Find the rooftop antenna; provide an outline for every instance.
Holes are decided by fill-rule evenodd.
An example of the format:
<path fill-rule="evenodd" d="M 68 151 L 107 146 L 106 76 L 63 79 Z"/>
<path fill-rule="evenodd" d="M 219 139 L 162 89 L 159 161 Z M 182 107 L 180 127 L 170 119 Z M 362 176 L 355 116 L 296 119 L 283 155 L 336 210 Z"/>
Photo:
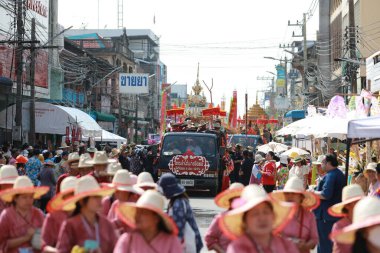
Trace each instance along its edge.
<path fill-rule="evenodd" d="M 118 0 L 117 7 L 117 27 L 118 29 L 122 29 L 124 27 L 123 22 L 123 15 L 124 17 L 123 12 L 124 8 L 123 7 L 123 0 Z"/>

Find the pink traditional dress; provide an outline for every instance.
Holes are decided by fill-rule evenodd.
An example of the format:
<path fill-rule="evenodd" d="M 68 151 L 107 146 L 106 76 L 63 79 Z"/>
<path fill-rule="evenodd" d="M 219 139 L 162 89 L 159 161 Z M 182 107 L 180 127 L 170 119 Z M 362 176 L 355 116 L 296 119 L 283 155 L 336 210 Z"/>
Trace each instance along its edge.
<path fill-rule="evenodd" d="M 115 200 L 112 204 L 110 209 L 109 210 L 107 217 L 108 220 L 111 221 L 118 230 L 119 232 L 119 234 L 123 234 L 125 232 L 131 232 L 132 230 L 133 229 L 129 226 L 119 218 L 116 211 L 119 204 L 120 203 L 119 200 Z"/>
<path fill-rule="evenodd" d="M 333 241 L 333 253 L 339 253 L 352 252 L 352 245 L 350 244 L 344 244 Z M 344 228 L 349 225 L 351 225 L 351 221 L 346 217 L 345 217 L 334 223 L 331 234 L 332 233 L 333 233 Z"/>
<path fill-rule="evenodd" d="M 291 240 L 297 239 L 301 239 L 305 241 L 313 240 L 317 245 L 318 241 L 318 232 L 316 223 L 316 219 L 313 213 L 301 207 L 300 207 L 298 215 L 295 215 L 289 222 L 281 232 L 282 237 L 287 238 Z M 305 253 L 310 251 L 305 251 Z"/>
<path fill-rule="evenodd" d="M 20 248 L 32 248 L 31 242 L 25 243 L 16 248 L 9 249 L 7 244 L 8 240 L 18 238 L 26 235 L 29 228 L 35 228 L 33 229 L 41 228 L 44 220 L 44 215 L 41 210 L 34 207 L 32 207 L 32 212 L 28 213 L 26 217 L 21 216 L 12 205 L 3 211 L 0 216 L 0 252 L 13 253 L 18 253 Z M 34 252 L 39 252 L 38 250 Z"/>
<path fill-rule="evenodd" d="M 177 236 L 163 232 L 160 232 L 151 242 L 147 242 L 140 233 L 136 232 L 129 233 L 124 233 L 120 238 L 117 243 L 113 252 L 116 253 L 126 253 L 124 252 L 133 253 L 143 253 L 141 252 L 148 253 L 179 253 L 184 251 L 177 237 Z"/>
<path fill-rule="evenodd" d="M 111 196 L 107 196 L 102 199 L 102 209 L 101 214 L 106 217 L 107 217 L 108 214 L 111 207 L 113 200 L 111 199 L 115 197 Z"/>
<path fill-rule="evenodd" d="M 298 248 L 290 241 L 280 237 L 276 236 L 272 236 L 272 239 L 270 243 L 270 248 L 266 249 L 261 247 L 256 243 L 245 235 L 244 235 L 230 243 L 227 249 L 227 253 L 295 253 L 299 252 Z"/>
<path fill-rule="evenodd" d="M 207 232 L 205 236 L 205 241 L 208 249 L 211 250 L 213 245 L 217 244 L 221 246 L 222 249 L 226 251 L 228 246 L 231 241 L 228 237 L 224 235 L 219 226 L 219 221 L 223 213 L 221 214 L 216 215 L 209 227 Z"/>
<path fill-rule="evenodd" d="M 58 233 L 60 230 L 60 228 L 63 223 L 68 217 L 69 216 L 67 212 L 63 211 L 54 211 L 54 212 L 47 214 L 42 227 L 41 235 L 42 245 L 42 249 L 46 246 L 56 247 L 56 246 L 58 239 Z"/>
<path fill-rule="evenodd" d="M 8 206 L 7 204 L 0 199 L 0 215 L 4 209 L 5 210 Z"/>
<path fill-rule="evenodd" d="M 99 220 L 95 226 L 88 224 L 84 217 L 80 214 L 68 219 L 63 223 L 60 229 L 57 245 L 58 252 L 63 253 L 70 253 L 73 247 L 77 245 L 83 248 L 86 240 L 97 241 L 100 247 L 102 253 L 111 253 L 116 243 L 118 238 L 116 230 L 111 222 L 101 215 L 97 216 Z"/>

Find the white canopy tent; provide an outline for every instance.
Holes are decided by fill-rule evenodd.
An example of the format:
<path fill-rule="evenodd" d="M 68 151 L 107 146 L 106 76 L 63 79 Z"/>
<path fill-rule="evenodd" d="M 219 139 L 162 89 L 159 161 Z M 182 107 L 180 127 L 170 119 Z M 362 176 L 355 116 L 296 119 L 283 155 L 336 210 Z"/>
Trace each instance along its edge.
<path fill-rule="evenodd" d="M 353 120 L 352 120 L 348 122 L 348 129 L 347 138 L 366 138 L 371 139 L 376 138 L 380 138 L 380 117 L 370 117 L 361 119 Z"/>

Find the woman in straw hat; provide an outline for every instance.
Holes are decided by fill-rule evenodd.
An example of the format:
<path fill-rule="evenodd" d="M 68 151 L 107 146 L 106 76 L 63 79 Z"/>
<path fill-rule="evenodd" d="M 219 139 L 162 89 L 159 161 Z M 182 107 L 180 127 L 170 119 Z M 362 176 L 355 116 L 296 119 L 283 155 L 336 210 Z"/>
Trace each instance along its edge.
<path fill-rule="evenodd" d="M 69 154 L 66 164 L 67 173 L 63 174 L 58 178 L 56 188 L 56 194 L 58 194 L 60 190 L 60 185 L 63 179 L 69 176 L 75 176 L 75 177 L 79 174 L 78 167 L 80 157 L 78 152 L 74 152 Z"/>
<path fill-rule="evenodd" d="M 88 162 L 88 163 L 93 165 L 94 171 L 89 174 L 94 177 L 97 181 L 99 183 L 110 183 L 109 177 L 107 174 L 107 166 L 111 163 L 117 161 L 113 159 L 108 159 L 108 157 L 105 151 L 97 151 L 94 156 L 92 160 Z"/>
<path fill-rule="evenodd" d="M 112 223 L 103 216 L 97 214 L 102 210 L 101 202 L 102 198 L 111 195 L 114 191 L 114 189 L 106 187 L 100 187 L 95 178 L 89 175 L 79 178 L 74 191 L 74 196 L 64 201 L 61 207 L 62 211 L 75 204 L 76 206 L 72 216 L 63 223 L 60 229 L 57 245 L 58 252 L 63 253 L 70 253 L 75 246 L 83 248 L 91 252 L 92 250 L 104 253 L 112 252 L 117 240 L 117 233 Z"/>
<path fill-rule="evenodd" d="M 0 237 L 0 248 L 3 252 L 12 253 L 17 253 L 21 250 L 27 248 L 31 249 L 32 247 L 38 252 L 40 249 L 40 235 L 38 231 L 42 226 L 44 218 L 44 215 L 41 210 L 33 206 L 34 200 L 39 198 L 48 192 L 49 188 L 47 187 L 35 187 L 30 179 L 26 176 L 18 176 L 14 183 L 13 188 L 5 190 L 0 192 L 0 197 L 4 202 L 13 203 L 3 211 L 0 216 L 0 226 L 1 230 Z"/>
<path fill-rule="evenodd" d="M 216 215 L 210 225 L 206 233 L 205 238 L 206 245 L 209 250 L 214 250 L 219 253 L 226 252 L 228 246 L 231 241 L 220 229 L 219 225 L 219 221 L 222 216 L 226 211 L 225 211 L 220 214 Z M 216 205 L 222 208 L 224 208 L 228 211 L 233 210 L 231 205 L 233 200 L 240 197 L 241 193 L 244 188 L 244 185 L 240 183 L 232 183 L 228 189 L 222 192 L 216 196 L 214 200 Z"/>
<path fill-rule="evenodd" d="M 17 177 L 18 177 L 18 173 L 16 168 L 12 165 L 5 165 L 0 168 L 0 191 L 1 191 L 12 188 Z M 0 199 L 0 214 L 7 206 L 8 208 L 8 204 L 4 202 Z"/>
<path fill-rule="evenodd" d="M 58 239 L 58 233 L 62 224 L 71 214 L 75 207 L 75 205 L 69 206 L 63 210 L 60 209 L 64 201 L 74 195 L 74 189 L 78 180 L 76 177 L 70 176 L 65 178 L 62 182 L 60 192 L 54 198 L 50 200 L 47 206 L 48 213 L 44 221 L 42 228 L 41 236 L 42 242 L 42 248 L 44 253 L 52 253 L 57 252 L 56 246 Z"/>
<path fill-rule="evenodd" d="M 271 194 L 272 198 L 281 201 L 289 202 L 295 205 L 296 209 L 296 213 L 285 228 L 281 231 L 281 235 L 295 243 L 301 253 L 306 253 L 311 251 L 318 243 L 318 234 L 315 216 L 310 211 L 318 206 L 320 202 L 318 197 L 312 193 L 304 190 L 303 182 L 299 178 L 293 177 L 286 182 L 284 189 L 280 191 L 276 191 Z"/>
<path fill-rule="evenodd" d="M 245 187 L 242 192 L 241 197 L 233 202 L 233 209 L 222 216 L 219 224 L 223 232 L 232 240 L 227 249 L 227 253 L 244 252 L 260 253 L 263 252 L 289 253 L 298 252 L 297 247 L 290 241 L 276 235 L 276 233 L 282 229 L 292 217 L 295 211 L 294 206 L 289 203 L 279 202 L 271 199 L 262 187 L 253 184 Z"/>
<path fill-rule="evenodd" d="M 357 202 L 365 196 L 365 195 L 360 185 L 356 184 L 352 184 L 344 187 L 342 193 L 342 202 L 336 204 L 332 206 L 328 209 L 329 214 L 336 217 L 343 217 L 334 224 L 331 233 L 335 233 L 340 230 L 348 226 L 352 223 L 353 215 L 353 210 Z M 333 248 L 333 252 L 336 253 L 352 252 L 352 246 L 348 244 L 344 244 L 334 241 Z"/>
<path fill-rule="evenodd" d="M 376 168 L 377 167 L 377 163 L 371 162 L 370 164 L 369 162 L 364 171 L 364 175 L 367 179 L 369 183 L 368 194 L 368 196 L 375 196 L 376 194 L 377 189 L 380 188 L 380 181 L 378 180 Z"/>
<path fill-rule="evenodd" d="M 306 189 L 308 184 L 308 175 L 310 170 L 308 166 L 304 165 L 305 164 L 305 160 L 301 156 L 297 156 L 297 157 L 293 159 L 293 165 L 289 171 L 289 178 L 294 177 L 296 177 L 303 181 L 304 187 L 304 189 Z"/>
<path fill-rule="evenodd" d="M 137 186 L 142 189 L 145 190 L 146 190 L 153 189 L 151 190 L 157 189 L 157 185 L 154 181 L 153 177 L 152 176 L 149 172 L 142 172 L 138 175 L 137 180 Z"/>
<path fill-rule="evenodd" d="M 346 227 L 339 231 L 332 233 L 330 237 L 335 241 L 346 244 L 352 244 L 352 253 L 376 253 L 380 252 L 380 199 L 376 197 L 370 196 L 369 197 L 365 197 L 358 201 L 354 208 L 353 213 L 353 220 L 352 224 Z"/>
<path fill-rule="evenodd" d="M 77 176 L 81 177 L 87 175 L 93 171 L 93 165 L 88 162 L 92 160 L 92 159 L 90 155 L 87 153 L 85 153 L 81 155 L 79 160 L 78 169 L 79 175 Z"/>
<path fill-rule="evenodd" d="M 160 252 L 171 253 L 178 253 L 183 251 L 180 243 L 176 236 L 178 230 L 172 219 L 163 211 L 165 204 L 165 199 L 158 191 L 147 190 L 136 203 L 129 203 L 129 202 L 120 204 L 118 210 L 120 216 L 125 222 L 136 229 L 132 232 L 123 234 L 118 241 L 113 252 L 118 253 L 126 252 L 131 253 L 137 253 L 141 252 L 148 253 L 156 253 Z"/>

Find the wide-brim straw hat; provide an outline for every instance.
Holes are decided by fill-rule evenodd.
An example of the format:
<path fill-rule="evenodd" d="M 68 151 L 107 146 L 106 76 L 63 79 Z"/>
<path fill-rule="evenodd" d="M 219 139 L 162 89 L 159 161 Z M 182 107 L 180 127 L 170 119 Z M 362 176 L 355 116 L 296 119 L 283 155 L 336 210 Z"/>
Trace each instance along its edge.
<path fill-rule="evenodd" d="M 344 216 L 343 211 L 344 208 L 347 204 L 358 201 L 365 196 L 364 191 L 363 191 L 361 186 L 357 184 L 353 184 L 344 187 L 342 193 L 342 202 L 336 204 L 332 206 L 328 209 L 328 212 L 331 216 L 340 217 Z"/>
<path fill-rule="evenodd" d="M 84 168 L 89 168 L 93 167 L 93 165 L 89 163 L 88 162 L 92 160 L 91 156 L 87 153 L 85 153 L 81 155 L 79 161 L 78 167 L 79 169 Z"/>
<path fill-rule="evenodd" d="M 123 169 L 120 163 L 118 162 L 113 162 L 109 164 L 108 165 L 106 171 L 107 174 L 113 176 L 117 173 L 117 171 L 121 170 Z"/>
<path fill-rule="evenodd" d="M 86 197 L 98 196 L 99 197 L 105 197 L 110 195 L 114 193 L 115 189 L 105 186 L 101 187 L 93 176 L 87 175 L 80 178 L 77 183 L 74 192 L 74 196 L 66 200 L 62 205 L 62 210 L 68 210 L 80 200 Z"/>
<path fill-rule="evenodd" d="M 48 212 L 52 212 L 54 211 L 61 210 L 62 206 L 64 203 L 64 199 L 67 194 L 73 193 L 75 189 L 77 183 L 79 179 L 73 176 L 68 176 L 62 180 L 60 187 L 60 192 L 51 199 L 48 203 L 46 208 Z M 68 205 L 65 209 L 66 211 L 70 211 L 75 209 L 76 206 L 74 202 L 72 205 Z"/>
<path fill-rule="evenodd" d="M 107 155 L 105 151 L 96 151 L 92 160 L 87 163 L 95 165 L 101 165 L 108 164 L 112 162 L 115 162 L 115 159 L 108 159 Z"/>
<path fill-rule="evenodd" d="M 144 187 L 150 187 L 155 189 L 157 188 L 157 184 L 154 181 L 152 175 L 148 172 L 142 172 L 138 175 L 137 179 L 137 183 L 136 185 L 141 188 Z"/>
<path fill-rule="evenodd" d="M 149 210 L 157 214 L 162 219 L 165 226 L 172 234 L 177 235 L 178 233 L 178 229 L 175 223 L 163 210 L 165 206 L 165 197 L 158 192 L 153 190 L 148 190 L 142 195 L 136 203 L 127 202 L 120 204 L 117 210 L 119 217 L 127 224 L 133 228 L 137 227 L 136 226 L 135 216 L 138 208 L 145 209 Z"/>
<path fill-rule="evenodd" d="M 330 236 L 332 239 L 340 243 L 347 244 L 352 244 L 355 240 L 355 236 L 357 231 L 361 229 L 377 225 L 380 225 L 380 198 L 372 196 L 368 196 L 363 198 L 355 205 L 353 213 L 353 220 L 352 224 L 346 227 L 339 231 L 332 233 Z"/>
<path fill-rule="evenodd" d="M 319 197 L 315 194 L 311 192 L 305 190 L 304 185 L 302 180 L 296 177 L 292 177 L 290 178 L 289 178 L 285 185 L 283 190 L 275 191 L 271 193 L 271 197 L 279 201 L 283 201 L 286 202 L 286 193 L 295 193 L 300 194 L 304 196 L 304 198 L 301 204 L 304 208 L 311 210 L 314 209 L 319 206 L 320 202 L 320 201 Z"/>
<path fill-rule="evenodd" d="M 131 192 L 140 195 L 144 194 L 144 190 L 135 185 L 135 181 L 131 176 L 130 172 L 126 170 L 118 170 L 114 176 L 114 177 L 111 184 L 105 184 L 109 187 L 115 188 L 116 190 L 121 191 Z"/>
<path fill-rule="evenodd" d="M 303 158 L 300 156 L 298 156 L 293 159 L 292 160 L 292 161 L 294 164 L 300 162 L 302 162 Z"/>
<path fill-rule="evenodd" d="M 233 202 L 234 209 L 225 213 L 219 221 L 219 225 L 223 232 L 231 239 L 236 239 L 244 234 L 244 224 L 243 217 L 246 212 L 257 206 L 262 203 L 267 202 L 271 204 L 273 208 L 275 218 L 273 225 L 273 232 L 276 233 L 282 230 L 287 224 L 293 216 L 296 210 L 294 204 L 284 202 L 280 202 L 270 198 L 263 188 L 257 185 L 252 184 L 245 187 L 242 192 L 241 197 Z"/>
<path fill-rule="evenodd" d="M 12 165 L 3 165 L 0 169 L 0 184 L 14 184 L 15 182 L 15 181 L 19 175 L 18 174 L 16 167 Z"/>
<path fill-rule="evenodd" d="M 5 190 L 1 192 L 0 193 L 0 198 L 5 202 L 12 202 L 15 195 L 26 194 L 33 194 L 33 199 L 38 199 L 49 191 L 49 187 L 45 186 L 37 187 L 35 187 L 29 177 L 25 176 L 21 176 L 17 177 L 14 183 L 13 188 Z"/>
<path fill-rule="evenodd" d="M 240 183 L 232 183 L 228 189 L 220 193 L 216 196 L 214 200 L 216 205 L 222 208 L 227 208 L 227 210 L 230 206 L 230 203 L 231 199 L 235 198 L 240 197 L 241 194 L 244 188 L 244 185 Z"/>
<path fill-rule="evenodd" d="M 372 163 L 368 163 L 364 170 L 364 174 L 365 173 L 368 171 L 372 171 L 377 172 L 376 167 L 377 167 L 377 163 L 371 162 Z"/>
<path fill-rule="evenodd" d="M 78 162 L 80 159 L 79 153 L 77 152 L 72 152 L 74 153 L 70 153 L 68 156 L 68 160 L 66 161 L 70 164 L 74 162 Z"/>
<path fill-rule="evenodd" d="M 110 158 L 113 158 L 119 155 L 120 153 L 119 149 L 113 148 L 111 151 L 111 153 L 109 155 Z"/>

